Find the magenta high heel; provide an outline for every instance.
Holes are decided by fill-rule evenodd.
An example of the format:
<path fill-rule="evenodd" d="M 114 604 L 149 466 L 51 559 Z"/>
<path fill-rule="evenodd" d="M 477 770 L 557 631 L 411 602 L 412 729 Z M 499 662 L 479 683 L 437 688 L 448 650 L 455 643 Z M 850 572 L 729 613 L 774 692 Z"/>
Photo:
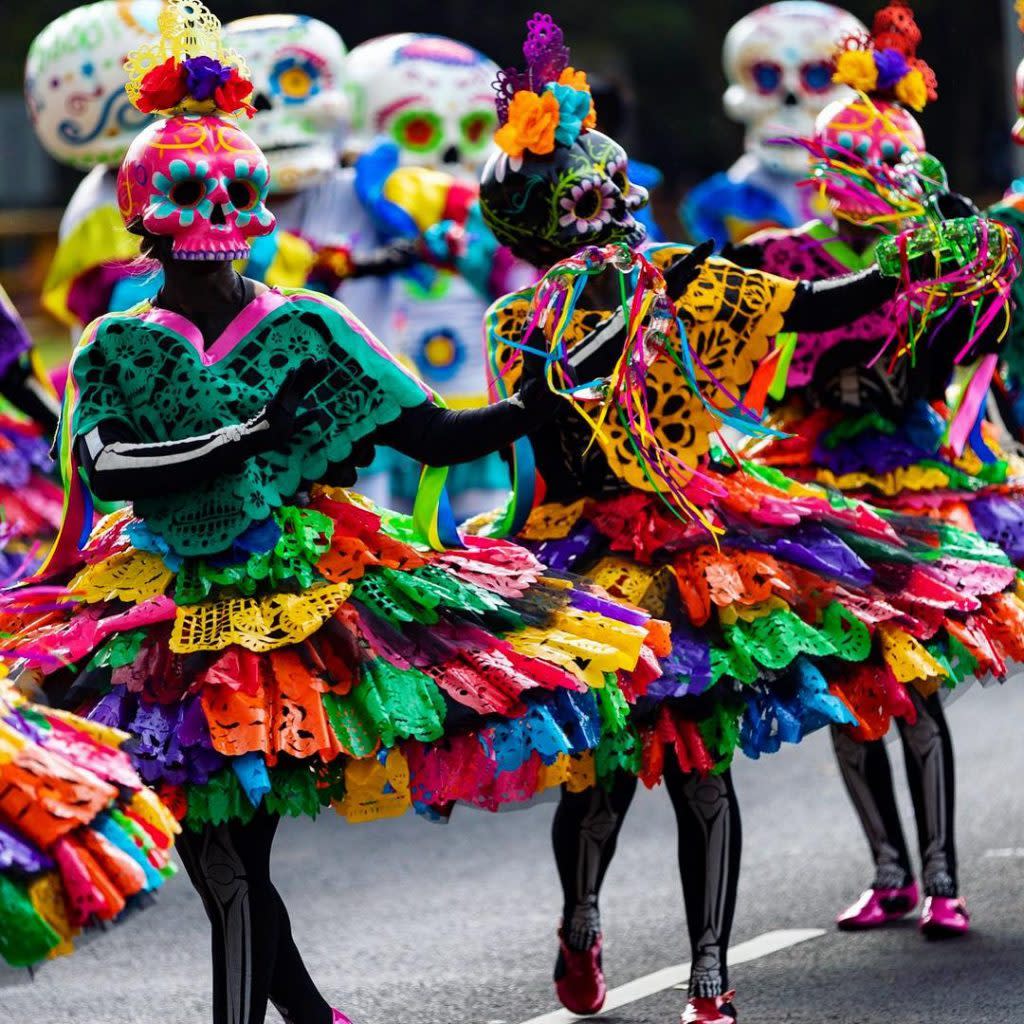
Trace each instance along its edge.
<path fill-rule="evenodd" d="M 598 935 L 593 945 L 587 951 L 575 951 L 563 940 L 561 927 L 558 934 L 560 947 L 554 977 L 557 996 L 562 1005 L 572 1013 L 582 1016 L 599 1013 L 604 1004 L 608 992 L 602 965 L 602 935 Z"/>
<path fill-rule="evenodd" d="M 923 934 L 928 938 L 936 939 L 962 936 L 968 933 L 970 920 L 963 897 L 957 898 L 926 896 L 923 906 L 919 926 Z"/>
<path fill-rule="evenodd" d="M 338 1010 L 332 1008 L 332 1024 L 353 1024 L 349 1017 Z"/>
<path fill-rule="evenodd" d="M 711 997 L 690 997 L 680 1019 L 680 1024 L 736 1024 L 737 1017 L 733 1002 L 735 995 L 735 991 L 731 991 L 722 995 Z"/>
<path fill-rule="evenodd" d="M 848 931 L 873 929 L 901 919 L 910 913 L 917 905 L 919 898 L 919 891 L 916 882 L 912 882 L 908 885 L 900 888 L 876 889 L 872 888 L 863 892 L 857 901 L 837 916 L 836 923 L 839 929 Z"/>

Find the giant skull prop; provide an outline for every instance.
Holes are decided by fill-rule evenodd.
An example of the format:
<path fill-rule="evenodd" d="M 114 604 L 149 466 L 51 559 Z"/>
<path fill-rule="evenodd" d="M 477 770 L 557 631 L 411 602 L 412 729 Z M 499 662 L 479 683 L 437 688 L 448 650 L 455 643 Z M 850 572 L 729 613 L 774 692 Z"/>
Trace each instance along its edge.
<path fill-rule="evenodd" d="M 127 76 L 122 66 L 129 51 L 153 41 L 157 31 L 157 19 L 161 6 L 160 0 L 105 0 L 73 9 L 49 24 L 31 43 L 25 68 L 25 95 L 30 117 L 41 145 L 58 161 L 84 170 L 99 164 L 117 166 L 132 140 L 150 118 L 134 109 L 125 91 Z"/>
<path fill-rule="evenodd" d="M 258 112 L 246 129 L 267 156 L 272 174 L 272 192 L 291 193 L 322 182 L 336 169 L 338 152 L 347 123 L 348 99 L 343 90 L 345 71 L 345 45 L 336 31 L 322 21 L 298 15 L 261 15 L 241 19 L 224 26 L 224 45 L 244 55 L 255 87 L 252 102 Z"/>
<path fill-rule="evenodd" d="M 866 35 L 867 29 L 857 18 L 835 6 L 810 0 L 784 0 L 755 10 L 735 24 L 727 34 L 723 49 L 723 63 L 729 86 L 723 98 L 727 116 L 746 125 L 745 145 L 769 170 L 797 177 L 807 173 L 807 153 L 797 146 L 771 145 L 769 139 L 811 136 L 816 116 L 829 103 L 850 94 L 850 89 L 832 83 L 832 59 L 838 43 L 849 36 Z"/>
<path fill-rule="evenodd" d="M 617 142 L 595 130 L 583 133 L 571 147 L 557 145 L 550 157 L 527 154 L 515 161 L 502 152 L 494 153 L 482 172 L 479 203 L 485 220 L 499 242 L 509 247 L 514 255 L 540 268 L 567 257 L 587 245 L 605 245 L 620 241 L 635 247 L 643 242 L 647 231 L 632 215 L 648 202 L 647 190 L 629 182 L 627 154 Z"/>
<path fill-rule="evenodd" d="M 269 171 L 266 158 L 252 140 L 234 124 L 219 117 L 183 115 L 156 122 L 141 132 L 128 150 L 118 176 L 118 201 L 123 220 L 130 230 L 171 238 L 173 258 L 193 260 L 232 260 L 249 256 L 249 238 L 269 234 L 276 223 L 266 204 L 269 185 Z"/>
<path fill-rule="evenodd" d="M 398 144 L 404 164 L 443 168 L 450 173 L 474 180 L 493 149 L 492 138 L 497 125 L 492 84 L 499 68 L 475 49 L 445 37 L 407 33 L 380 37 L 357 46 L 350 52 L 346 68 L 353 96 L 353 118 L 354 144 L 366 148 L 376 135 L 384 135 Z"/>

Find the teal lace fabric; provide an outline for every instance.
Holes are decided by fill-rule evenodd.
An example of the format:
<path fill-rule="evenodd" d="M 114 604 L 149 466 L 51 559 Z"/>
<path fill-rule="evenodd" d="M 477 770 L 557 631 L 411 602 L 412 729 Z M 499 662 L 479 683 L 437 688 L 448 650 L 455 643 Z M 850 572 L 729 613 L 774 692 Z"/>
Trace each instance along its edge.
<path fill-rule="evenodd" d="M 154 443 L 185 439 L 253 418 L 278 390 L 288 372 L 308 360 L 325 360 L 330 368 L 304 405 L 319 410 L 318 417 L 279 448 L 248 459 L 236 473 L 199 483 L 191 491 L 135 501 L 135 512 L 179 555 L 208 555 L 226 551 L 249 526 L 264 519 L 308 483 L 322 479 L 331 465 L 344 464 L 356 443 L 409 408 L 429 400 L 427 391 L 384 351 L 375 347 L 349 312 L 338 303 L 299 290 L 283 293 L 286 298 L 214 360 L 204 356 L 189 340 L 167 326 L 136 315 L 110 315 L 101 321 L 92 340 L 76 354 L 72 372 L 78 396 L 71 418 L 72 433 L 79 438 L 105 420 L 124 424 L 141 443 Z"/>

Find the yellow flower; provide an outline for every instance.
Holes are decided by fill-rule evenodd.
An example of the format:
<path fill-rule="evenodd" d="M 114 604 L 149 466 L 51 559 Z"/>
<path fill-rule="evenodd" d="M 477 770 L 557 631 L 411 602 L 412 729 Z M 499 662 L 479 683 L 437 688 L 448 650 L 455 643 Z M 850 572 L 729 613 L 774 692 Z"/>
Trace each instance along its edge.
<path fill-rule="evenodd" d="M 923 110 L 928 99 L 926 82 L 921 71 L 915 68 L 911 70 L 895 85 L 895 96 L 900 102 L 919 112 Z"/>
<path fill-rule="evenodd" d="M 587 92 L 591 91 L 586 72 L 581 70 L 577 70 L 570 66 L 564 69 L 561 73 L 558 80 L 558 84 L 565 85 L 578 90 Z"/>
<path fill-rule="evenodd" d="M 878 73 L 872 53 L 860 50 L 846 50 L 839 55 L 836 62 L 836 70 L 833 78 L 834 82 L 847 85 L 861 92 L 871 92 L 877 85 Z"/>
<path fill-rule="evenodd" d="M 495 133 L 495 143 L 512 158 L 520 158 L 526 150 L 538 155 L 550 154 L 555 146 L 555 131 L 558 125 L 560 112 L 557 100 L 551 92 L 539 94 L 520 89 L 513 97 L 509 106 L 507 123 Z"/>

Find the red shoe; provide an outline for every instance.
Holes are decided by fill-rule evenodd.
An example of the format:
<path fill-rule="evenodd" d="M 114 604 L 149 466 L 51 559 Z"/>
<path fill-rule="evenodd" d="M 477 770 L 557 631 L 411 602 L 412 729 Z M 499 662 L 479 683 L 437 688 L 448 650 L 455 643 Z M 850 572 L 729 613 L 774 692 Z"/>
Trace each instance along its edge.
<path fill-rule="evenodd" d="M 933 897 L 928 895 L 924 902 L 919 927 L 925 937 L 933 939 L 964 936 L 969 930 L 969 916 L 964 898 Z"/>
<path fill-rule="evenodd" d="M 589 949 L 583 952 L 572 950 L 565 942 L 559 929 L 560 948 L 554 975 L 557 996 L 562 1005 L 571 1012 L 580 1015 L 591 1015 L 600 1011 L 606 999 L 607 989 L 602 967 L 602 938 L 600 934 Z"/>
<path fill-rule="evenodd" d="M 918 902 L 919 894 L 917 884 L 913 882 L 906 886 L 896 889 L 869 889 L 862 893 L 857 901 L 838 915 L 836 923 L 840 930 L 864 930 L 876 928 L 903 918 L 915 908 Z"/>
<path fill-rule="evenodd" d="M 711 997 L 689 997 L 686 1007 L 681 1015 L 680 1024 L 735 1024 L 737 1018 L 732 1003 L 735 996 L 735 991 L 731 991 L 722 995 Z M 724 1012 L 727 1008 L 731 1013 Z"/>
<path fill-rule="evenodd" d="M 352 1024 L 351 1020 L 344 1014 L 340 1011 L 332 1008 L 332 1024 Z"/>

